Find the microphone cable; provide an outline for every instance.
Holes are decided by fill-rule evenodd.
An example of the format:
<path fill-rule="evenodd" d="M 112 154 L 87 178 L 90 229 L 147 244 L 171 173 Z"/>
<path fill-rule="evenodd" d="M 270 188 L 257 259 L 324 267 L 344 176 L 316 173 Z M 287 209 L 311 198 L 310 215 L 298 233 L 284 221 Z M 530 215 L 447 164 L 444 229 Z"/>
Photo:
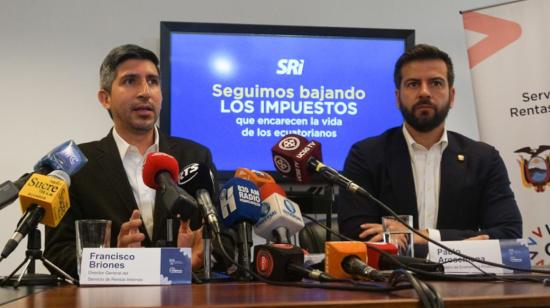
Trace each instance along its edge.
<path fill-rule="evenodd" d="M 336 279 L 328 277 L 323 280 L 333 282 L 330 284 L 295 282 L 282 282 L 269 280 L 250 269 L 243 267 L 230 256 L 223 245 L 221 238 L 221 232 L 218 230 L 211 229 L 216 243 L 218 244 L 224 258 L 239 269 L 247 272 L 253 277 L 258 280 L 272 285 L 291 286 L 306 288 L 316 288 L 340 290 L 362 291 L 379 292 L 390 292 L 413 288 L 418 294 L 421 301 L 425 307 L 431 307 L 438 308 L 443 306 L 434 305 L 434 298 L 440 298 L 439 294 L 430 286 L 417 280 L 413 275 L 406 275 L 407 280 L 397 279 L 383 285 L 379 283 L 368 283 L 364 282 L 358 283 L 354 280 L 348 279 Z M 193 274 L 193 280 L 197 283 L 203 283 L 197 276 Z M 340 282 L 351 283 L 351 285 L 336 285 L 335 282 Z"/>
<path fill-rule="evenodd" d="M 400 266 L 423 277 L 427 278 L 444 280 L 457 281 L 494 281 L 496 275 L 488 274 L 490 276 L 476 274 L 458 275 L 442 273 L 438 273 L 430 272 L 415 268 L 403 263 L 398 259 L 389 253 L 373 245 L 367 245 L 368 249 L 372 249 L 390 259 Z M 355 241 L 355 240 L 328 228 L 328 227 L 306 214 L 303 214 L 303 216 L 321 227 L 327 231 L 340 238 L 349 241 Z"/>
<path fill-rule="evenodd" d="M 373 245 L 369 245 L 367 242 L 368 249 L 372 249 L 385 256 L 393 261 L 400 266 L 424 278 L 435 279 L 443 281 L 475 281 L 479 282 L 502 281 L 525 281 L 539 283 L 544 283 L 546 281 L 550 281 L 550 276 L 523 276 L 515 274 L 514 277 L 507 275 L 499 275 L 485 272 L 481 270 L 482 274 L 454 274 L 430 272 L 415 268 L 403 263 L 398 259 L 389 253 Z M 355 241 L 355 240 L 328 228 L 328 227 L 312 217 L 306 214 L 302 214 L 302 216 L 313 222 L 332 234 L 344 240 L 351 241 Z M 463 259 L 466 261 L 471 262 L 469 259 Z"/>
<path fill-rule="evenodd" d="M 431 307 L 436 308 L 445 307 L 441 296 L 431 284 L 421 281 L 411 274 L 411 271 L 416 273 L 417 270 L 409 267 L 393 257 L 392 255 L 378 248 L 375 249 L 375 250 L 388 256 L 393 259 L 405 269 L 399 269 L 393 270 L 388 280 L 389 285 L 394 285 L 402 281 L 408 281 L 418 295 L 419 299 L 424 307 Z M 326 230 L 339 237 L 346 240 L 350 241 L 354 240 L 332 230 L 315 219 L 306 214 L 303 214 L 304 217 L 317 224 Z"/>
<path fill-rule="evenodd" d="M 438 292 L 429 284 L 419 280 L 415 277 L 408 271 L 403 269 L 398 269 L 393 271 L 389 279 L 390 284 L 396 283 L 401 280 L 405 280 L 410 282 L 414 289 L 417 293 L 424 307 L 428 307 L 439 308 L 444 307 L 444 304 L 442 298 Z"/>
<path fill-rule="evenodd" d="M 378 199 L 365 189 L 351 180 L 342 175 L 332 168 L 320 162 L 314 162 L 310 159 L 310 165 L 315 171 L 319 173 L 329 182 L 342 186 L 347 191 L 351 193 L 356 194 L 364 198 L 373 202 L 387 213 L 394 217 L 398 221 L 415 234 L 441 248 L 467 260 L 505 269 L 516 271 L 546 274 L 550 274 L 550 271 L 538 269 L 527 269 L 510 266 L 493 262 L 477 259 L 459 252 L 455 251 L 443 244 L 428 237 L 415 229 L 399 217 L 400 216 L 383 202 Z"/>
<path fill-rule="evenodd" d="M 236 262 L 233 259 L 228 253 L 223 245 L 219 236 L 214 236 L 219 246 L 223 256 L 233 265 L 240 269 L 242 269 L 247 272 L 257 280 L 268 284 L 282 286 L 291 286 L 305 288 L 316 288 L 337 290 L 360 291 L 383 292 L 390 292 L 412 288 L 412 284 L 403 284 L 404 281 L 397 281 L 391 285 L 380 285 L 380 283 L 373 283 L 369 284 L 365 283 L 358 284 L 351 280 L 347 279 L 332 279 L 331 282 L 342 282 L 351 283 L 352 285 L 333 284 L 335 283 L 327 284 L 317 283 L 295 282 L 285 282 L 269 280 L 250 269 L 243 268 Z"/>

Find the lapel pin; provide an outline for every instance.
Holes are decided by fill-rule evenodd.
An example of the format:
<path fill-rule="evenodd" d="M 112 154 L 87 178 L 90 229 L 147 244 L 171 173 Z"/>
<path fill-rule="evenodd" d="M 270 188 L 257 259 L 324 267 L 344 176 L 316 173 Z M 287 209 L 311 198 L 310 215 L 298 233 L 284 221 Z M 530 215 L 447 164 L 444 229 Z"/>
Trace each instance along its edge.
<path fill-rule="evenodd" d="M 457 156 L 457 160 L 460 162 L 464 162 L 465 158 L 465 156 L 461 154 L 458 154 Z"/>

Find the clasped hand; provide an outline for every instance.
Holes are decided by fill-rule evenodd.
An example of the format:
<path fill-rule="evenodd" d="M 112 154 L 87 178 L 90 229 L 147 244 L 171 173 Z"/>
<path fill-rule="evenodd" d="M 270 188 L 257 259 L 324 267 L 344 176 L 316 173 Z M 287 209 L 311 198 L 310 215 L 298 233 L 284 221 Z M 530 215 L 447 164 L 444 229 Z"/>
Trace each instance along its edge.
<path fill-rule="evenodd" d="M 361 239 L 365 239 L 371 237 L 368 241 L 375 242 L 379 242 L 384 240 L 383 236 L 384 232 L 383 226 L 381 224 L 373 223 L 367 223 L 360 225 L 360 228 L 364 230 L 360 232 L 359 237 Z M 427 244 L 428 242 L 426 239 L 420 236 L 415 233 L 413 237 L 413 244 Z M 484 234 L 480 234 L 466 239 L 464 240 L 487 240 L 491 238 L 488 235 Z M 428 229 L 424 229 L 420 230 L 416 230 L 428 238 L 429 234 Z M 406 244 L 406 240 L 403 235 L 402 241 L 397 241 L 401 244 Z M 406 228 L 402 226 L 394 226 L 397 228 Z"/>

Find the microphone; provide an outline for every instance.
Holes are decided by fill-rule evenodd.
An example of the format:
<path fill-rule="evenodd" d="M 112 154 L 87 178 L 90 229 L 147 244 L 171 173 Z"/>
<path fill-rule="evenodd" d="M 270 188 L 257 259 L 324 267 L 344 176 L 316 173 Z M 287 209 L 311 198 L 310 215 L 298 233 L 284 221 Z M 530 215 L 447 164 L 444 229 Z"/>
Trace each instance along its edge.
<path fill-rule="evenodd" d="M 194 195 L 201 210 L 202 214 L 212 229 L 215 234 L 220 234 L 221 230 L 220 229 L 218 220 L 211 197 L 214 193 L 214 177 L 210 169 L 206 165 L 197 163 L 192 163 L 183 168 L 179 176 L 178 186 L 186 191 Z"/>
<path fill-rule="evenodd" d="M 275 181 L 272 176 L 265 172 L 250 169 L 244 168 L 238 168 L 235 173 L 234 176 L 240 178 L 251 181 L 253 183 L 259 188 L 261 188 L 264 184 L 269 183 L 275 183 Z"/>
<path fill-rule="evenodd" d="M 295 179 L 301 183 L 307 183 L 311 177 L 311 172 L 308 170 L 309 166 L 309 160 L 322 160 L 321 145 L 316 141 L 308 142 L 306 138 L 296 134 L 288 134 L 279 141 L 272 148 L 273 159 L 275 168 L 282 174 Z"/>
<path fill-rule="evenodd" d="M 302 249 L 296 246 L 289 244 L 272 244 L 270 245 L 259 245 L 254 248 L 255 271 L 260 275 L 272 281 L 299 281 L 305 278 L 321 281 L 331 281 L 332 277 L 326 273 L 318 270 L 308 268 L 304 266 L 304 255 Z"/>
<path fill-rule="evenodd" d="M 39 160 L 34 167 L 35 171 L 45 167 L 46 168 L 50 168 L 54 170 L 61 170 L 71 176 L 79 170 L 86 164 L 88 160 L 73 140 L 69 140 L 58 146 L 52 150 Z"/>
<path fill-rule="evenodd" d="M 145 159 L 143 166 L 142 175 L 144 183 L 149 187 L 156 190 L 160 193 L 163 201 L 169 212 L 173 215 L 183 220 L 189 220 L 197 208 L 197 201 L 190 195 L 176 184 L 178 180 L 179 167 L 176 159 L 172 156 L 165 153 L 157 152 L 153 153 L 149 153 Z"/>
<path fill-rule="evenodd" d="M 52 227 L 56 227 L 70 207 L 68 188 L 70 184 L 70 178 L 68 174 L 60 170 L 54 170 L 49 175 L 33 174 L 27 182 L 22 188 L 19 194 L 21 208 L 24 214 L 11 238 L 9 239 L 0 255 L 1 259 L 7 258 L 15 249 L 23 238 L 31 231 L 35 229 L 39 222 Z"/>
<path fill-rule="evenodd" d="M 268 241 L 278 243 L 291 244 L 290 237 L 300 231 L 304 227 L 304 223 L 299 206 L 295 203 L 286 197 L 284 190 L 277 183 L 265 183 L 260 189 L 260 195 L 262 200 L 261 209 L 262 215 L 254 227 L 254 232 Z"/>
<path fill-rule="evenodd" d="M 384 280 L 383 276 L 375 269 L 369 266 L 364 262 L 356 255 L 348 255 L 342 260 L 341 265 L 345 272 L 354 277 L 359 277 L 366 278 L 369 280 L 380 281 Z"/>
<path fill-rule="evenodd" d="M 26 173 L 17 180 L 15 181 L 6 181 L 0 185 L 0 210 L 12 203 L 17 199 L 19 190 L 21 189 L 24 184 L 28 179 L 32 173 Z"/>
<path fill-rule="evenodd" d="M 377 281 L 382 279 L 381 274 L 373 268 L 369 266 L 364 262 L 367 260 L 367 247 L 365 243 L 357 241 L 331 241 L 325 243 L 325 271 L 332 276 L 336 278 L 347 278 L 360 277 Z"/>
<path fill-rule="evenodd" d="M 403 268 L 399 263 L 401 263 L 408 267 L 415 269 L 431 272 L 437 272 L 444 273 L 444 268 L 443 264 L 430 261 L 422 258 L 418 258 L 402 256 L 397 256 L 397 246 L 387 243 L 367 242 L 366 244 L 368 248 L 368 265 L 380 270 L 393 270 Z M 383 253 L 379 251 L 385 251 L 387 254 Z"/>
<path fill-rule="evenodd" d="M 380 250 L 384 251 L 391 255 L 396 256 L 397 254 L 397 246 L 393 244 L 389 243 L 377 242 L 367 242 L 367 257 L 368 265 L 375 268 L 380 269 L 379 267 L 380 257 L 383 255 Z"/>
<path fill-rule="evenodd" d="M 273 194 L 278 194 L 284 197 L 286 197 L 287 196 L 285 191 L 281 186 L 274 182 L 272 183 L 267 183 L 263 186 L 267 186 L 265 188 L 261 187 L 260 190 L 260 196 L 261 200 L 265 200 L 266 199 Z"/>
<path fill-rule="evenodd" d="M 306 138 L 298 135 L 289 134 L 282 138 L 277 144 L 272 147 L 273 158 L 276 169 L 284 175 L 290 177 L 294 178 L 299 182 L 307 182 L 311 176 L 310 170 L 321 174 L 327 181 L 338 185 L 351 193 L 360 195 L 373 201 L 385 211 L 395 216 L 397 215 L 382 202 L 373 196 L 366 190 L 334 169 L 324 164 L 321 160 L 321 145 L 315 141 L 308 142 Z M 442 272 L 444 267 L 440 264 L 422 259 L 404 257 L 403 263 L 411 267 L 416 267 L 421 270 L 430 271 Z M 393 268 L 399 268 L 396 262 L 387 257 L 383 256 L 385 260 L 389 260 L 386 266 Z M 440 247 L 450 250 L 449 248 L 426 237 L 428 241 L 436 243 Z M 423 235 L 417 232 L 410 226 L 408 227 L 421 237 Z"/>
<path fill-rule="evenodd" d="M 87 159 L 73 140 L 69 140 L 51 150 L 50 152 L 43 157 L 35 164 L 33 172 L 24 174 L 18 179 L 14 181 L 6 181 L 0 185 L 0 210 L 12 203 L 16 200 L 21 189 L 33 174 L 38 174 L 45 175 L 54 170 L 62 170 L 70 176 L 72 175 L 82 168 L 86 164 Z"/>
<path fill-rule="evenodd" d="M 261 215 L 259 190 L 256 185 L 249 181 L 238 178 L 233 178 L 227 181 L 220 192 L 220 211 L 222 215 L 222 221 L 225 227 L 229 228 L 243 221 L 251 223 L 256 223 Z"/>
<path fill-rule="evenodd" d="M 307 183 L 311 177 L 311 172 L 315 172 L 319 173 L 328 181 L 343 187 L 348 191 L 354 193 L 358 192 L 363 195 L 367 196 L 370 194 L 351 180 L 344 176 L 334 169 L 322 163 L 321 144 L 313 140 L 308 143 L 307 139 L 299 135 L 289 134 L 282 138 L 277 144 L 272 147 L 273 160 L 276 169 L 285 176 L 293 178 L 302 183 Z"/>
<path fill-rule="evenodd" d="M 273 158 L 276 169 L 284 175 L 295 178 L 299 182 L 307 182 L 311 176 L 311 172 L 318 172 L 329 182 L 337 184 L 352 193 L 357 193 L 371 199 L 372 195 L 351 180 L 344 176 L 334 169 L 321 162 L 321 145 L 315 141 L 308 142 L 307 139 L 299 135 L 289 134 L 284 137 L 272 148 Z M 429 271 L 440 271 L 442 268 L 439 263 L 429 262 L 422 259 L 410 258 L 404 257 L 404 263 L 412 267 L 422 267 L 421 269 Z M 397 263 L 388 257 L 382 255 L 380 258 L 384 260 L 383 267 L 378 267 L 381 269 L 395 269 L 401 267 Z"/>
<path fill-rule="evenodd" d="M 203 253 L 205 257 L 203 258 L 204 278 L 211 279 L 211 257 L 212 253 L 211 246 L 211 234 L 221 240 L 221 231 L 218 220 L 211 197 L 214 193 L 214 177 L 210 168 L 203 164 L 193 163 L 185 167 L 180 174 L 178 185 L 195 196 L 202 216 L 207 222 L 203 231 Z"/>
<path fill-rule="evenodd" d="M 430 272 L 435 272 L 444 273 L 444 268 L 443 264 L 431 261 L 426 259 L 402 256 L 388 256 L 381 254 L 380 256 L 378 265 L 374 266 L 381 270 L 395 270 L 404 267 L 400 265 L 396 262 L 398 261 L 408 267 L 419 270 Z"/>
<path fill-rule="evenodd" d="M 261 215 L 260 198 L 258 188 L 250 181 L 239 178 L 232 178 L 225 184 L 220 192 L 220 210 L 224 226 L 228 228 L 237 228 L 238 238 L 237 248 L 238 252 L 239 275 L 242 279 L 249 280 L 253 279 L 249 273 L 251 261 L 250 248 L 253 242 L 252 237 L 252 225 L 256 223 Z"/>

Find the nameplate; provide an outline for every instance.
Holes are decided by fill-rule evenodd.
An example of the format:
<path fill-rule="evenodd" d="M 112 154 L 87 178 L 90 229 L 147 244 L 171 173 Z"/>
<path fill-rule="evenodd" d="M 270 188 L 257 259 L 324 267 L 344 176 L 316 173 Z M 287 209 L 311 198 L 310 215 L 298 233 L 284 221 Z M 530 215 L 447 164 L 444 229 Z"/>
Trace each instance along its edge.
<path fill-rule="evenodd" d="M 517 239 L 519 240 L 482 240 L 444 241 L 440 242 L 453 250 L 474 258 L 480 260 L 521 268 L 530 269 L 530 258 L 528 249 L 525 240 Z M 468 262 L 461 257 L 429 242 L 429 250 L 428 259 L 434 262 L 443 263 L 445 269 L 445 273 L 481 273 L 481 271 L 497 274 L 507 274 L 513 271 L 476 262 Z"/>
<path fill-rule="evenodd" d="M 82 254 L 80 285 L 156 285 L 191 284 L 191 248 L 84 248 Z"/>

